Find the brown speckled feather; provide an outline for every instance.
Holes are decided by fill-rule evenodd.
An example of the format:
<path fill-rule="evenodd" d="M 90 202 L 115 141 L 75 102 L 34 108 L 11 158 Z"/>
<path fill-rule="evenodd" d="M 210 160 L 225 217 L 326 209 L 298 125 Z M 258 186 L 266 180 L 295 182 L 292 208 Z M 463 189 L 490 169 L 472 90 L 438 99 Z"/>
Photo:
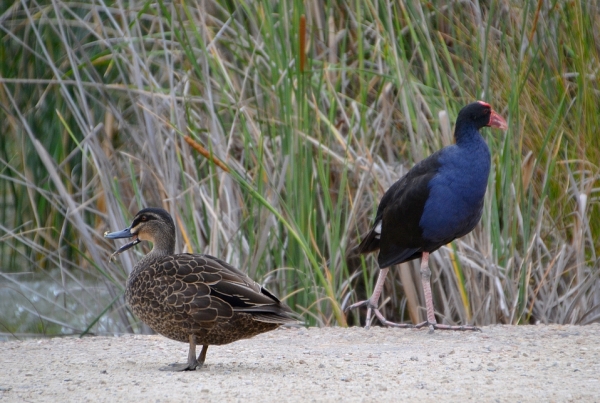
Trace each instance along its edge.
<path fill-rule="evenodd" d="M 126 289 L 126 298 L 134 313 L 145 323 L 158 333 L 178 341 L 187 342 L 190 333 L 196 333 L 198 344 L 224 344 L 277 328 L 281 324 L 296 321 L 290 317 L 291 311 L 277 299 L 238 270 L 218 259 L 208 255 L 188 254 L 180 254 L 156 258 L 151 261 L 143 259 L 129 277 Z"/>
<path fill-rule="evenodd" d="M 118 249 L 113 255 L 121 253 L 144 240 L 153 242 L 153 250 L 137 263 L 127 281 L 125 294 L 127 302 L 137 317 L 158 333 L 175 340 L 190 343 L 190 347 L 187 364 L 173 364 L 168 370 L 192 370 L 203 364 L 208 346 L 225 344 L 275 329 L 283 324 L 298 322 L 293 312 L 273 295 L 239 270 L 219 259 L 208 255 L 194 254 L 174 254 L 175 240 L 175 228 L 172 218 L 164 209 L 146 208 L 137 213 L 130 227 L 122 231 L 104 234 L 110 239 L 134 238 L 134 240 Z M 202 344 L 203 348 L 197 360 L 195 356 L 195 344 Z"/>

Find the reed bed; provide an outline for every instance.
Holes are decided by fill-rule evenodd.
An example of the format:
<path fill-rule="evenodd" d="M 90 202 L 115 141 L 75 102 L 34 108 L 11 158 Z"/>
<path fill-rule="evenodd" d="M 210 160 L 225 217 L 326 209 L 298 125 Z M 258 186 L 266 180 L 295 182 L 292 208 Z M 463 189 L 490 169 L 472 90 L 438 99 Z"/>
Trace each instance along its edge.
<path fill-rule="evenodd" d="M 491 103 L 510 123 L 507 133 L 483 129 L 493 156 L 483 219 L 473 232 L 434 253 L 430 261 L 436 309 L 445 323 L 495 324 L 552 323 L 586 324 L 600 320 L 599 237 L 600 83 L 600 14 L 597 2 L 541 1 L 508 2 L 280 1 L 93 2 L 25 1 L 0 5 L 0 278 L 0 338 L 76 334 L 113 334 L 148 330 L 128 311 L 123 298 L 125 278 L 148 245 L 109 261 L 109 255 L 121 245 L 103 238 L 104 231 L 126 228 L 136 211 L 146 206 L 162 206 L 174 216 L 178 230 L 177 251 L 213 254 L 237 266 L 277 294 L 314 326 L 358 325 L 364 315 L 342 311 L 349 304 L 370 294 L 378 270 L 374 256 L 360 258 L 348 255 L 370 225 L 383 192 L 417 161 L 452 142 L 452 125 L 460 107 L 479 98 Z M 425 317 L 416 262 L 393 269 L 384 291 L 383 314 L 395 321 L 417 321 Z"/>

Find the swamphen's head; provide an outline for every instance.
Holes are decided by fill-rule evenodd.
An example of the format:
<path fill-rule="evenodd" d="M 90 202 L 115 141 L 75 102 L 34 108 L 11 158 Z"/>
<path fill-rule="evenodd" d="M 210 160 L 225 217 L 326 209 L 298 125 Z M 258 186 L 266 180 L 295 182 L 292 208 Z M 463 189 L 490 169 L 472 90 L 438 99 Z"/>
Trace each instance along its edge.
<path fill-rule="evenodd" d="M 482 101 L 476 101 L 462 108 L 457 117 L 455 135 L 458 139 L 464 130 L 474 129 L 478 130 L 483 127 L 493 127 L 505 130 L 508 128 L 507 123 L 503 117 L 493 110 L 489 104 Z"/>

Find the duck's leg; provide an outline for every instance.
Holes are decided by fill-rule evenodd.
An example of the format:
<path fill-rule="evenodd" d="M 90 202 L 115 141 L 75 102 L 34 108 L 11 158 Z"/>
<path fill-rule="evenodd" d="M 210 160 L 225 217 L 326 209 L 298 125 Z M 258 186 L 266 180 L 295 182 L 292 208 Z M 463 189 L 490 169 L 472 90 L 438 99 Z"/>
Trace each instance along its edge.
<path fill-rule="evenodd" d="M 371 314 L 373 312 L 383 325 L 402 328 L 410 328 L 414 326 L 411 324 L 400 324 L 388 321 L 381 313 L 378 308 L 378 301 L 384 285 L 387 274 L 389 270 L 388 268 L 380 269 L 379 276 L 372 294 L 368 300 L 361 301 L 349 306 L 345 311 L 363 306 L 367 306 L 367 315 L 365 321 L 365 329 L 369 329 L 371 322 Z"/>
<path fill-rule="evenodd" d="M 201 368 L 204 364 L 208 347 L 208 344 L 204 344 L 206 345 L 203 345 L 200 355 L 198 357 L 198 368 Z"/>
<path fill-rule="evenodd" d="M 435 329 L 442 330 L 457 330 L 464 331 L 469 330 L 476 331 L 480 331 L 480 329 L 474 326 L 454 326 L 439 324 L 438 325 L 436 320 L 432 297 L 432 293 L 430 281 L 431 271 L 428 265 L 429 256 L 429 252 L 423 252 L 422 257 L 420 270 L 421 274 L 422 285 L 426 302 L 427 320 L 414 326 L 416 328 L 421 328 L 427 326 L 429 327 L 429 333 L 433 333 Z"/>
<path fill-rule="evenodd" d="M 198 367 L 199 363 L 196 357 L 196 336 L 192 334 L 193 335 L 189 335 L 189 346 L 188 359 L 187 363 L 177 363 L 171 364 L 165 367 L 160 368 L 161 371 L 175 371 L 173 372 L 183 371 L 194 370 Z M 208 346 L 204 345 L 201 353 L 199 358 L 201 359 L 200 365 L 201 367 L 203 363 L 205 358 L 206 352 Z"/>

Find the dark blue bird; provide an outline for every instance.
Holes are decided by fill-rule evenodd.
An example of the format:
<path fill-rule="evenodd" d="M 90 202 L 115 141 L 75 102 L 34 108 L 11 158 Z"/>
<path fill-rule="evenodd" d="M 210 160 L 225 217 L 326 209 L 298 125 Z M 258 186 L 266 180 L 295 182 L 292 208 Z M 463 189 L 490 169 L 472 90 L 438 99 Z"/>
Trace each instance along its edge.
<path fill-rule="evenodd" d="M 444 245 L 471 232 L 481 218 L 490 167 L 490 154 L 487 144 L 479 132 L 480 128 L 487 126 L 506 130 L 508 126 L 505 120 L 485 102 L 477 101 L 464 107 L 458 114 L 454 135 L 456 144 L 443 148 L 417 164 L 403 177 L 391 186 L 381 199 L 373 226 L 355 250 L 359 255 L 379 250 L 378 261 L 380 273 L 372 295 L 368 300 L 352 304 L 348 310 L 367 305 L 366 327 L 370 325 L 372 310 L 384 325 L 403 327 L 413 327 L 412 325 L 398 324 L 386 320 L 378 309 L 378 302 L 389 266 L 421 258 L 421 275 L 427 310 L 427 321 L 413 326 L 419 328 L 428 325 L 430 329 L 465 330 L 478 330 L 472 326 L 458 326 L 438 325 L 435 318 L 430 282 L 429 254 Z"/>

